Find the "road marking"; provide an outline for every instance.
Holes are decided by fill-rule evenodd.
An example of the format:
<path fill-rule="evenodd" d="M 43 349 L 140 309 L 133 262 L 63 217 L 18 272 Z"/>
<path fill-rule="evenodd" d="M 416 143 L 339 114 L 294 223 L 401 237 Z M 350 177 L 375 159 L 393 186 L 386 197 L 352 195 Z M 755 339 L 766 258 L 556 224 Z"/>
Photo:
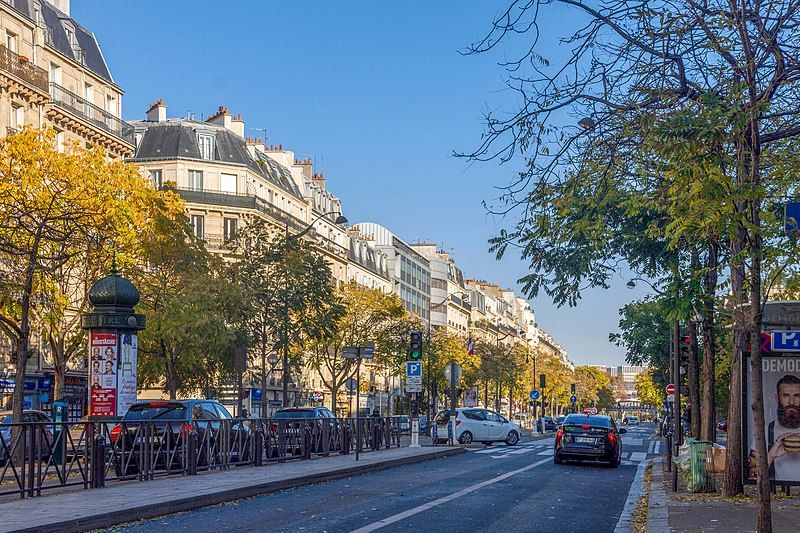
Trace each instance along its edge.
<path fill-rule="evenodd" d="M 647 453 L 645 452 L 631 452 L 630 457 L 629 459 L 634 462 L 639 462 L 644 461 L 647 457 Z"/>
<path fill-rule="evenodd" d="M 655 454 L 660 454 L 661 452 L 661 447 L 662 441 L 657 441 L 656 444 L 654 451 Z"/>
<path fill-rule="evenodd" d="M 516 470 L 511 471 L 496 477 L 473 485 L 449 495 L 408 510 L 383 519 L 353 531 L 352 533 L 366 533 L 377 530 L 381 528 L 448 502 L 471 493 L 489 485 L 497 483 L 517 474 L 524 472 L 539 466 L 549 461 L 549 459 L 545 459 Z"/>
<path fill-rule="evenodd" d="M 649 461 L 644 461 L 639 464 L 634 480 L 630 488 L 623 511 L 613 533 L 621 533 L 630 531 L 631 521 L 633 514 L 636 510 L 638 499 L 642 494 L 644 487 L 644 482 L 643 477 Z"/>
<path fill-rule="evenodd" d="M 545 450 L 543 451 L 538 453 L 537 455 L 541 455 L 539 456 L 546 455 L 551 455 L 554 453 L 550 450 Z"/>

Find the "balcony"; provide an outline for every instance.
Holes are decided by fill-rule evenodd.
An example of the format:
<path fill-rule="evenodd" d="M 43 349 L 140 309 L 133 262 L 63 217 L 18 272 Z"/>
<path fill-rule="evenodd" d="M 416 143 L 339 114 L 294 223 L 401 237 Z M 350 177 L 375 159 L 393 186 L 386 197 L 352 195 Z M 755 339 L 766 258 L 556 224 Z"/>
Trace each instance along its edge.
<path fill-rule="evenodd" d="M 48 90 L 48 75 L 47 71 L 33 64 L 27 59 L 22 60 L 19 54 L 10 50 L 5 45 L 0 45 L 0 69 L 12 75 L 41 93 L 47 94 Z"/>
<path fill-rule="evenodd" d="M 134 145 L 134 127 L 108 112 L 57 84 L 50 82 L 50 94 L 52 104 L 77 116 L 91 125 L 120 139 L 131 145 Z"/>

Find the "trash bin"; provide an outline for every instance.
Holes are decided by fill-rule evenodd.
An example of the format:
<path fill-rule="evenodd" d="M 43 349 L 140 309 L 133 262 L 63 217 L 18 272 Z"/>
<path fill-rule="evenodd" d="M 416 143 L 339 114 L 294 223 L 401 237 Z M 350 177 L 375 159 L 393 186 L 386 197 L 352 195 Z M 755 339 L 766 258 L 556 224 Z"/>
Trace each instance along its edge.
<path fill-rule="evenodd" d="M 702 492 L 708 492 L 713 490 L 710 476 L 707 469 L 707 459 L 708 447 L 711 443 L 708 441 L 689 439 L 690 453 L 691 480 L 688 486 L 689 491 L 697 493 Z"/>

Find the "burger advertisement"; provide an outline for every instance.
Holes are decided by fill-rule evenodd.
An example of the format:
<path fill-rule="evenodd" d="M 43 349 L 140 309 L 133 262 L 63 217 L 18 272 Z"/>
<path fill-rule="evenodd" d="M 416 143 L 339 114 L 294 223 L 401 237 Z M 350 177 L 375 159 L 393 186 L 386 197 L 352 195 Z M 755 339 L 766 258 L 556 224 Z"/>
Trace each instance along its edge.
<path fill-rule="evenodd" d="M 779 484 L 800 484 L 800 358 L 796 353 L 781 355 L 764 355 L 762 359 L 764 408 L 765 412 L 765 435 L 767 444 L 770 479 Z M 755 479 L 754 426 L 752 409 L 745 409 L 747 416 L 745 440 L 750 451 L 748 459 L 745 463 L 747 478 L 752 483 Z M 751 381 L 748 372 L 746 405 L 752 405 Z M 749 363 L 744 368 L 749 371 Z"/>

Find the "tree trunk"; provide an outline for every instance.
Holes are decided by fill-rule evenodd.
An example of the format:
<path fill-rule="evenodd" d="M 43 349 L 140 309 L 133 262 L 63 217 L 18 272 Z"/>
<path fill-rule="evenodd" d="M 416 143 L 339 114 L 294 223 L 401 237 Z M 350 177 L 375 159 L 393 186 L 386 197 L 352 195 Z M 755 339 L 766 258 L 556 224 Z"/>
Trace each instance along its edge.
<path fill-rule="evenodd" d="M 262 334 L 261 341 L 261 390 L 260 413 L 260 418 L 267 418 L 268 411 L 267 406 L 267 389 L 266 354 L 267 350 L 266 349 L 265 336 Z"/>
<path fill-rule="evenodd" d="M 337 402 L 339 386 L 331 386 L 330 391 L 332 396 L 331 401 L 331 410 L 338 418 L 337 406 Z"/>
<path fill-rule="evenodd" d="M 701 411 L 700 402 L 699 377 L 699 360 L 697 336 L 697 323 L 693 320 L 689 320 L 687 328 L 691 342 L 689 349 L 689 359 L 687 373 L 688 400 L 690 421 L 689 430 L 692 437 L 696 439 L 700 437 L 700 415 Z"/>
<path fill-rule="evenodd" d="M 741 422 L 743 413 L 742 398 L 742 354 L 747 348 L 747 341 L 744 326 L 745 322 L 742 307 L 745 301 L 744 280 L 744 263 L 742 255 L 745 238 L 744 231 L 740 225 L 739 231 L 731 240 L 731 264 L 730 269 L 732 300 L 734 309 L 733 318 L 733 344 L 732 349 L 731 372 L 729 384 L 729 404 L 727 416 L 727 440 L 725 470 L 723 489 L 723 495 L 729 498 L 743 493 L 742 454 L 742 427 Z M 744 208 L 737 204 L 737 211 L 742 212 Z"/>
<path fill-rule="evenodd" d="M 714 330 L 715 320 L 715 297 L 718 280 L 718 244 L 715 237 L 710 238 L 704 282 L 703 321 L 702 329 L 703 343 L 702 383 L 702 409 L 700 438 L 712 442 L 716 441 L 715 369 L 716 347 Z"/>
<path fill-rule="evenodd" d="M 62 335 L 58 340 L 54 340 L 51 336 L 51 346 L 53 347 L 54 369 L 53 400 L 62 400 L 65 380 L 66 368 L 65 341 Z"/>

